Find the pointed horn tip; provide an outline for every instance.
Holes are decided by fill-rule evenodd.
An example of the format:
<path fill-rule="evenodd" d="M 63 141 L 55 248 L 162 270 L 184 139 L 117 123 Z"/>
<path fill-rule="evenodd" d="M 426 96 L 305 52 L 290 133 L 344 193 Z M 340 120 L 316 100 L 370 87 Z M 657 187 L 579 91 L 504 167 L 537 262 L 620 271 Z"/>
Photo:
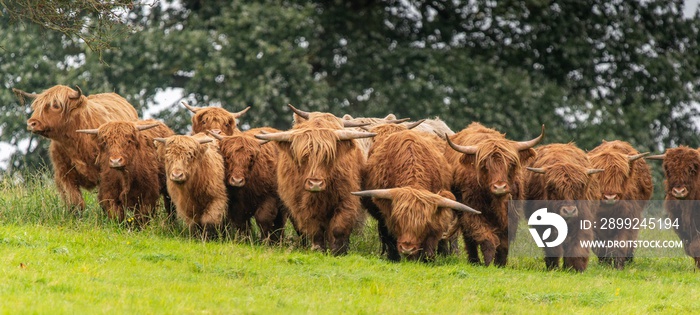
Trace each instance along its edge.
<path fill-rule="evenodd" d="M 665 154 L 659 154 L 661 155 L 656 155 L 646 156 L 645 159 L 650 160 L 664 160 L 665 156 Z"/>
<path fill-rule="evenodd" d="M 79 129 L 81 130 L 76 130 L 77 133 L 90 134 L 97 135 L 98 133 L 98 129 Z"/>
<path fill-rule="evenodd" d="M 158 142 L 165 143 L 166 143 L 166 139 L 164 138 L 154 138 L 153 140 Z"/>
<path fill-rule="evenodd" d="M 526 167 L 526 169 L 532 172 L 540 174 L 544 174 L 545 172 L 544 168 L 540 168 Z"/>
<path fill-rule="evenodd" d="M 137 125 L 137 130 L 142 131 L 157 127 L 158 125 L 159 127 L 160 123 L 152 123 L 154 124 L 144 125 Z"/>

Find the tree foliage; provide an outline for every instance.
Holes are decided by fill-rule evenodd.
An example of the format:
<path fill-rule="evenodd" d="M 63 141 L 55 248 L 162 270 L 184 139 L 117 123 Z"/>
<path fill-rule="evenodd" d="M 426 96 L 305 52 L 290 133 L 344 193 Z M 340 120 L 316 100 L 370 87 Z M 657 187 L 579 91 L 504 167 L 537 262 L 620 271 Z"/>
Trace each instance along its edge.
<path fill-rule="evenodd" d="M 212 1 L 160 1 L 154 5 L 135 3 L 124 16 L 132 34 L 115 38 L 99 53 L 89 50 L 79 36 L 48 32 L 35 25 L 11 24 L 7 15 L 0 18 L 1 39 L 0 72 L 5 90 L 0 92 L 2 140 L 29 147 L 29 155 L 15 155 L 14 167 L 32 166 L 46 154 L 45 140 L 25 142 L 30 136 L 23 128 L 27 113 L 8 90 L 13 87 L 38 92 L 55 84 L 80 85 L 86 93 L 114 91 L 124 96 L 143 113 L 153 103 L 156 93 L 171 88 L 181 88 L 187 100 L 198 106 L 219 105 L 235 112 L 249 105 L 253 109 L 240 119 L 243 126 L 271 126 L 282 129 L 289 128 L 292 117 L 284 105 L 290 103 L 304 109 L 362 116 L 383 116 L 390 112 L 415 119 L 439 116 L 457 131 L 475 120 L 503 131 L 512 139 L 531 138 L 539 132 L 539 124 L 547 125 L 547 142 L 574 142 L 589 150 L 605 139 L 624 139 L 640 149 L 654 151 L 681 144 L 699 147 L 696 124 L 700 62 L 698 18 L 683 19 L 683 0 L 613 1 L 598 0 L 576 1 L 507 0 L 445 1 Z M 178 132 L 187 132 L 190 114 L 176 103 L 157 114 Z"/>

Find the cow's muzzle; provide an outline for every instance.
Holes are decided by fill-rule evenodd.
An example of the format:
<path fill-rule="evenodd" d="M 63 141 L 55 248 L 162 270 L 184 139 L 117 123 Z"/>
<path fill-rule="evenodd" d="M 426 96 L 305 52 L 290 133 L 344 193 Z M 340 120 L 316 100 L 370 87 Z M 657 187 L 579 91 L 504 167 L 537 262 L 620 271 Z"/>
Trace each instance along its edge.
<path fill-rule="evenodd" d="M 115 157 L 110 157 L 109 160 L 109 167 L 117 169 L 122 168 L 125 166 L 124 160 L 122 157 L 118 157 L 114 158 Z"/>
<path fill-rule="evenodd" d="M 504 181 L 499 181 L 491 185 L 490 190 L 493 195 L 500 196 L 510 193 L 508 184 Z"/>
<path fill-rule="evenodd" d="M 578 215 L 578 210 L 577 206 L 573 205 L 568 205 L 566 206 L 562 206 L 560 209 L 560 215 L 564 218 L 568 218 L 577 217 Z"/>
<path fill-rule="evenodd" d="M 321 179 L 307 179 L 305 182 L 304 186 L 305 190 L 309 191 L 310 192 L 318 192 L 325 191 L 326 187 L 326 183 L 325 180 Z"/>
<path fill-rule="evenodd" d="M 169 176 L 170 180 L 176 183 L 183 183 L 186 179 L 184 172 L 180 171 L 172 171 Z"/>
<path fill-rule="evenodd" d="M 608 205 L 612 205 L 616 204 L 619 199 L 618 194 L 603 194 L 603 200 L 602 198 L 603 203 Z"/>
<path fill-rule="evenodd" d="M 246 181 L 244 177 L 239 177 L 231 176 L 228 181 L 229 185 L 235 187 L 242 187 L 245 185 Z"/>
<path fill-rule="evenodd" d="M 676 198 L 679 199 L 685 199 L 688 195 L 689 191 L 688 190 L 685 186 L 680 186 L 678 187 L 673 187 L 672 190 L 671 194 Z"/>

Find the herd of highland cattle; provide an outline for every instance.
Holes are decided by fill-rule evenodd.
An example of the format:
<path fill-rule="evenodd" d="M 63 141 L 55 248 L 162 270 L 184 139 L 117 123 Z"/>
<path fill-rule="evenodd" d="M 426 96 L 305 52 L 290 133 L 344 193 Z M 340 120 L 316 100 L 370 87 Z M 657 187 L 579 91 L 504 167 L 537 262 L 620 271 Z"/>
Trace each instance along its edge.
<path fill-rule="evenodd" d="M 161 202 L 170 217 L 184 221 L 192 234 L 209 240 L 228 230 L 243 236 L 251 236 L 253 217 L 263 239 L 272 243 L 280 240 L 287 220 L 312 249 L 339 255 L 347 253 L 351 233 L 370 215 L 376 219 L 383 253 L 391 260 L 410 259 L 431 260 L 438 254 L 455 253 L 461 232 L 469 262 L 504 266 L 519 217 L 508 210 L 511 200 L 558 200 L 557 213 L 563 217 L 593 220 L 598 216 L 622 218 L 641 218 L 645 203 L 622 203 L 626 200 L 650 200 L 652 193 L 652 177 L 644 156 L 625 141 L 605 141 L 587 154 L 572 143 L 537 146 L 544 136 L 544 124 L 540 136 L 526 141 L 510 141 L 503 133 L 474 122 L 456 134 L 440 119 L 425 119 L 410 123 L 391 114 L 383 118 L 337 117 L 328 113 L 302 111 L 290 105 L 295 123 L 287 132 L 265 127 L 239 131 L 235 120 L 249 109 L 231 113 L 221 108 L 184 106 L 192 112 L 192 135 L 177 135 L 159 120 L 140 120 L 134 107 L 114 92 L 85 96 L 80 89 L 57 85 L 38 94 L 12 89 L 22 101 L 33 98 L 31 118 L 26 122 L 28 131 L 50 139 L 50 152 L 56 186 L 62 199 L 77 212 L 86 207 L 80 190 L 98 188 L 98 201 L 109 218 L 123 222 L 131 211 L 136 224 L 147 224 Z M 666 180 L 666 200 L 699 200 L 700 151 L 682 146 L 646 159 L 662 159 Z M 637 230 L 584 231 L 571 223 L 564 245 L 549 249 L 545 261 L 548 268 L 562 267 L 585 271 L 590 254 L 579 247 L 566 245 L 583 240 L 605 239 L 636 240 Z M 667 216 L 681 221 L 675 231 L 700 269 L 700 215 L 687 205 L 666 203 Z M 598 250 L 593 251 L 599 259 L 621 270 L 633 254 L 632 250 Z M 528 217 L 537 207 L 525 205 L 523 210 Z M 600 201 L 582 205 L 577 200 Z"/>

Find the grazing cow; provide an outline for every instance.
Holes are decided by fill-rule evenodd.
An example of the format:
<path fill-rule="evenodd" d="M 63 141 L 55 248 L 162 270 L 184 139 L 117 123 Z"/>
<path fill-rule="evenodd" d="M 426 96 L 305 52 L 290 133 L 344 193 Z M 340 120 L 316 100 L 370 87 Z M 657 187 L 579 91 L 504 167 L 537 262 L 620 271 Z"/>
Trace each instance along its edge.
<path fill-rule="evenodd" d="M 227 186 L 229 200 L 227 217 L 230 224 L 246 236 L 251 236 L 250 219 L 254 217 L 261 231 L 262 239 L 276 242 L 280 240 L 286 220 L 287 214 L 277 194 L 277 175 L 276 171 L 278 154 L 276 146 L 271 144 L 263 145 L 266 141 L 256 139 L 254 135 L 262 132 L 273 133 L 280 131 L 272 128 L 256 128 L 242 133 L 238 132 L 230 136 L 222 136 L 211 132 L 212 136 L 219 140 L 220 152 L 224 159 L 225 171 L 225 179 Z"/>
<path fill-rule="evenodd" d="M 80 188 L 92 189 L 98 184 L 100 171 L 99 166 L 95 163 L 99 150 L 96 142 L 91 136 L 74 132 L 79 129 L 94 129 L 109 121 L 134 121 L 138 119 L 137 113 L 133 106 L 120 96 L 114 93 L 108 93 L 85 96 L 77 85 L 75 90 L 63 85 L 56 85 L 39 94 L 35 94 L 13 89 L 19 95 L 34 98 L 32 105 L 33 114 L 27 122 L 27 128 L 30 132 L 50 139 L 49 153 L 54 169 L 54 179 L 61 198 L 72 208 L 82 211 L 85 205 Z"/>
<path fill-rule="evenodd" d="M 596 213 L 596 222 L 602 222 L 602 218 L 613 219 L 620 219 L 641 220 L 643 210 L 651 197 L 653 190 L 651 171 L 645 160 L 641 158 L 648 153 L 641 154 L 628 143 L 623 141 L 603 141 L 603 143 L 588 153 L 589 159 L 593 168 L 606 170 L 598 176 L 600 190 L 597 197 L 602 201 L 600 207 Z M 601 262 L 612 263 L 616 269 L 623 269 L 626 262 L 632 258 L 634 253 L 634 247 L 608 249 L 604 248 L 594 248 L 593 250 Z M 638 229 L 595 229 L 595 239 L 606 241 L 611 240 L 615 241 L 638 240 Z"/>
<path fill-rule="evenodd" d="M 349 238 L 354 227 L 359 224 L 363 217 L 359 199 L 350 193 L 360 190 L 360 174 L 364 161 L 361 151 L 353 139 L 374 136 L 370 133 L 339 129 L 342 125 L 338 118 L 325 115 L 315 115 L 311 119 L 297 124 L 292 130 L 284 132 L 254 135 L 258 139 L 276 141 L 279 148 L 279 157 L 277 170 L 278 192 L 282 201 L 289 210 L 293 224 L 301 235 L 312 241 L 312 249 L 326 251 L 328 241 L 334 255 L 344 254 L 348 251 Z"/>
<path fill-rule="evenodd" d="M 390 260 L 397 261 L 401 259 L 399 253 L 413 260 L 420 258 L 430 260 L 434 258 L 439 242 L 446 243 L 445 238 L 454 234 L 449 230 L 456 225 L 456 218 L 452 210 L 470 211 L 474 210 L 455 201 L 454 195 L 450 191 L 452 172 L 443 154 L 443 147 L 438 137 L 413 131 L 402 125 L 380 125 L 370 129 L 377 134 L 375 143 L 370 150 L 369 157 L 363 173 L 363 186 L 366 191 L 352 193 L 363 197 L 362 202 L 369 212 L 378 222 L 378 228 L 383 249 Z"/>
<path fill-rule="evenodd" d="M 508 207 L 509 201 L 522 199 L 522 176 L 521 165 L 526 164 L 537 153 L 531 148 L 541 141 L 544 135 L 544 124 L 542 128 L 542 133 L 536 138 L 528 141 L 518 142 L 506 139 L 504 134 L 476 123 L 472 123 L 468 127 L 451 137 L 445 137 L 450 148 L 446 148 L 444 153 L 453 170 L 453 178 L 452 191 L 458 201 L 481 210 L 483 215 L 468 213 L 461 214 L 460 222 L 469 261 L 473 263 L 480 263 L 478 250 L 480 248 L 484 258 L 484 264 L 488 266 L 493 261 L 498 266 L 503 266 L 507 263 L 509 234 L 512 240 L 519 219 L 515 211 L 509 214 Z M 509 226 L 514 230 L 510 234 L 508 230 Z"/>
<path fill-rule="evenodd" d="M 646 159 L 663 160 L 663 167 L 665 175 L 665 199 L 664 206 L 667 213 L 672 222 L 678 222 L 678 227 L 673 229 L 683 243 L 683 247 L 687 255 L 694 258 L 696 268 L 700 269 L 700 215 L 697 210 L 699 208 L 698 200 L 700 200 L 700 151 L 686 146 L 681 146 L 677 148 L 668 149 L 663 155 L 650 156 Z"/>
<path fill-rule="evenodd" d="M 165 138 L 154 138 L 158 142 L 160 158 L 164 161 L 167 179 L 167 188 L 174 204 L 178 215 L 188 226 L 192 234 L 196 235 L 202 232 L 203 239 L 209 239 L 217 237 L 216 230 L 222 226 L 227 209 L 227 194 L 224 182 L 224 172 L 223 159 L 214 146 L 206 143 L 214 141 L 199 134 L 194 136 L 185 136 L 177 135 Z"/>
<path fill-rule="evenodd" d="M 192 120 L 192 134 L 211 132 L 215 134 L 227 135 L 231 135 L 238 130 L 236 120 L 250 109 L 250 106 L 236 113 L 232 113 L 222 108 L 214 107 L 193 107 L 183 101 L 181 103 L 189 110 L 194 113 Z"/>
<path fill-rule="evenodd" d="M 549 212 L 554 212 L 560 215 L 566 222 L 568 229 L 568 234 L 561 245 L 554 247 L 545 247 L 545 262 L 548 269 L 559 268 L 559 259 L 563 256 L 563 269 L 571 268 L 582 273 L 587 267 L 590 249 L 580 246 L 580 241 L 592 241 L 594 237 L 592 229 L 580 229 L 580 220 L 594 220 L 599 192 L 598 179 L 591 175 L 604 171 L 592 167 L 585 153 L 573 144 L 551 144 L 537 148 L 537 158 L 528 169 L 529 171 L 525 177 L 525 213 L 528 218 L 537 210 L 547 206 Z M 554 203 L 556 208 L 551 209 Z M 556 235 L 556 231 L 551 234 Z"/>
<path fill-rule="evenodd" d="M 98 191 L 98 199 L 102 207 L 111 219 L 125 221 L 125 209 L 133 210 L 136 222 L 142 224 L 147 222 L 157 205 L 159 195 L 163 193 L 165 209 L 170 210 L 170 198 L 167 193 L 164 167 L 158 160 L 156 150 L 153 139 L 157 137 L 168 137 L 174 134 L 172 130 L 162 123 L 152 120 L 137 122 L 114 121 L 103 124 L 97 129 L 76 130 L 77 132 L 96 135 L 96 139 L 99 149 L 98 162 L 100 166 L 100 185 Z"/>

